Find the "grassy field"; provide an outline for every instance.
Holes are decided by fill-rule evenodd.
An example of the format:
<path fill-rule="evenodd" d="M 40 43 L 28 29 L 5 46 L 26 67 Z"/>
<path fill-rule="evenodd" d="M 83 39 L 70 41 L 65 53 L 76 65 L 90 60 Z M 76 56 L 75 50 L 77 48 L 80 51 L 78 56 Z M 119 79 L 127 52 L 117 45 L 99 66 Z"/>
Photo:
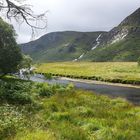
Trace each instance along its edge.
<path fill-rule="evenodd" d="M 88 79 L 95 80 L 112 82 L 121 83 L 136 84 L 140 84 L 140 67 L 138 67 L 138 64 L 134 62 L 105 62 L 100 63 L 84 62 L 66 62 L 62 63 L 49 63 L 37 65 L 37 68 L 36 72 L 41 73 L 51 73 L 54 75 L 62 76 L 67 77 L 75 78 Z"/>
<path fill-rule="evenodd" d="M 140 136 L 140 107 L 133 106 L 133 105 L 120 98 L 114 99 L 110 99 L 109 97 L 97 95 L 91 92 L 78 90 L 75 90 L 73 86 L 71 85 L 66 86 L 66 87 L 58 85 L 51 85 L 38 83 L 26 82 L 18 80 L 12 79 L 1 81 L 0 82 L 0 140 L 139 140 Z"/>

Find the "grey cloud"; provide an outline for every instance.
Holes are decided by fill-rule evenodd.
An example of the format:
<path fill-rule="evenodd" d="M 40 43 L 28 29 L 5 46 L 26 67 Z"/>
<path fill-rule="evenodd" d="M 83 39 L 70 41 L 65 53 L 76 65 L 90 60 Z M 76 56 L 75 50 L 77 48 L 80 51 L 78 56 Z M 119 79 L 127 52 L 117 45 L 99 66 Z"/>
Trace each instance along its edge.
<path fill-rule="evenodd" d="M 134 11 L 140 6 L 140 1 L 136 0 L 27 0 L 34 5 L 34 8 L 33 8 L 36 13 L 39 13 L 44 11 L 49 10 L 48 15 L 47 13 L 48 19 L 48 27 L 47 32 L 51 32 L 58 31 L 70 30 L 83 31 L 92 31 L 103 30 L 107 31 L 116 26 L 127 16 Z M 22 25 L 20 31 L 18 29 L 17 25 L 15 25 L 16 30 L 19 35 L 18 42 L 25 42 L 29 41 L 30 36 L 31 32 L 30 28 L 25 25 Z M 45 32 L 39 32 L 39 36 L 45 33 L 47 33 Z"/>

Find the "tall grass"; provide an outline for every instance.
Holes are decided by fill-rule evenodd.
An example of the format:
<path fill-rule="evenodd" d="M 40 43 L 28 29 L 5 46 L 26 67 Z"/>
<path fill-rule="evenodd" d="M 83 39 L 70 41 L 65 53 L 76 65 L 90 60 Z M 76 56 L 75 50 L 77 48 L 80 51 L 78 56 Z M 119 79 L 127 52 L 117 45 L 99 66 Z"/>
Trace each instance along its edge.
<path fill-rule="evenodd" d="M 10 102 L 5 96 L 5 102 L 1 102 L 0 107 L 0 139 L 3 140 L 139 140 L 140 136 L 140 107 L 137 107 L 120 98 L 112 99 L 105 96 L 97 95 L 92 92 L 80 90 L 75 90 L 72 85 L 64 86 L 56 85 L 52 85 L 37 83 L 33 83 L 21 81 L 13 82 L 9 81 L 2 86 L 0 88 L 5 88 L 10 97 Z M 26 102 L 26 98 L 19 97 L 18 99 L 22 98 L 23 101 L 25 98 L 25 103 L 14 100 L 17 99 L 12 93 L 19 92 L 20 90 L 20 95 L 24 94 L 25 90 L 27 92 L 26 96 L 32 98 L 32 102 Z M 10 88 L 7 88 L 7 84 L 10 85 Z"/>

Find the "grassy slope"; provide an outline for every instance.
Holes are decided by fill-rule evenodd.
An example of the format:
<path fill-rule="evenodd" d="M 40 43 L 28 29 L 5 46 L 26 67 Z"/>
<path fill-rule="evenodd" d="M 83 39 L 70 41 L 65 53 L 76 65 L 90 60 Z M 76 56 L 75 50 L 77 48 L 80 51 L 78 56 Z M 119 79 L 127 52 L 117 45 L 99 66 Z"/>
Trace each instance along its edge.
<path fill-rule="evenodd" d="M 100 61 L 137 61 L 137 60 L 140 56 L 140 43 L 139 34 L 132 34 L 134 35 L 130 35 L 125 39 L 119 42 L 112 44 L 110 44 L 105 46 L 99 47 L 95 50 L 88 53 L 83 59 L 83 60 Z"/>
<path fill-rule="evenodd" d="M 71 61 L 79 57 L 81 54 L 86 53 L 82 59 L 83 60 L 96 61 L 100 62 L 101 61 L 107 62 L 105 61 L 137 61 L 137 60 L 140 56 L 140 18 L 139 20 L 140 13 L 140 9 L 137 9 L 136 11 L 122 21 L 119 25 L 108 32 L 95 32 L 90 33 L 72 32 L 63 32 L 51 33 L 46 35 L 35 41 L 25 44 L 24 51 L 24 53 L 30 54 L 36 62 L 46 62 L 67 61 Z M 126 31 L 127 29 L 128 33 L 126 37 L 113 44 L 111 43 L 115 38 L 123 35 Z M 100 46 L 98 46 L 95 50 L 91 51 L 92 47 L 97 44 L 96 39 L 96 38 L 102 33 L 102 35 L 99 41 L 100 42 Z M 67 46 L 64 45 L 67 44 L 71 44 Z"/>
<path fill-rule="evenodd" d="M 58 37 L 57 39 L 57 36 L 55 41 L 49 42 L 49 36 L 43 37 L 43 39 L 40 39 L 34 42 L 34 44 L 30 44 L 30 43 L 25 47 L 23 48 L 27 51 L 23 51 L 27 54 L 31 55 L 35 62 L 46 62 L 67 61 L 71 61 L 79 57 L 81 54 L 86 53 L 82 59 L 84 62 L 85 60 L 92 61 L 137 61 L 137 60 L 140 56 L 140 42 L 139 35 L 140 37 L 139 29 L 138 31 L 130 33 L 126 38 L 120 41 L 113 44 L 106 44 L 96 48 L 95 50 L 91 51 L 91 49 L 95 44 L 96 46 L 96 39 L 101 32 L 86 33 L 74 32 L 67 32 L 57 33 Z M 51 37 L 53 38 L 53 32 L 50 36 Z M 66 47 L 65 44 L 70 44 Z M 37 49 L 32 49 L 35 47 Z"/>
<path fill-rule="evenodd" d="M 5 83 L 5 85 L 0 87 L 2 92 L 3 87 L 11 98 L 4 98 L 8 101 L 0 104 L 0 138 L 7 140 L 71 140 L 131 140 L 139 140 L 140 135 L 139 131 L 140 125 L 140 108 L 136 107 L 121 99 L 111 99 L 105 96 L 96 95 L 91 92 L 84 91 L 74 90 L 70 84 L 68 87 L 56 86 L 50 86 L 46 84 L 36 84 L 28 82 L 19 81 L 15 82 L 8 80 L 8 83 Z M 26 97 L 33 99 L 31 102 L 24 102 L 26 104 L 20 104 L 20 102 L 16 102 L 12 103 L 11 100 L 17 98 L 22 99 L 22 102 L 27 100 L 21 95 L 25 95 L 25 90 L 26 92 Z M 1 93 L 0 95 L 0 99 L 5 97 L 5 95 Z M 1 81 L 0 85 L 4 84 Z M 20 96 L 15 96 L 17 94 Z M 26 91 L 27 87 L 28 91 Z"/>
<path fill-rule="evenodd" d="M 116 82 L 128 82 L 132 83 L 138 81 L 136 82 L 140 83 L 140 69 L 135 62 L 109 62 L 101 63 L 83 62 L 67 62 L 63 63 L 49 63 L 38 65 L 36 71 L 42 73 L 49 73 L 56 74 L 68 77 L 69 76 L 77 78 L 86 79 L 91 79 L 100 80 Z M 116 78 L 116 81 L 115 80 Z"/>
<path fill-rule="evenodd" d="M 25 54 L 27 54 L 31 55 L 31 56 L 35 62 L 40 62 L 57 61 L 71 61 L 77 58 L 82 54 L 88 50 L 89 50 L 92 48 L 92 44 L 96 42 L 97 41 L 95 41 L 99 34 L 101 34 L 101 32 L 75 32 L 70 31 L 66 32 L 61 32 L 51 33 L 44 36 L 37 40 L 30 43 L 25 44 L 25 45 L 22 49 Z"/>
<path fill-rule="evenodd" d="M 134 12 L 123 20 L 119 25 L 109 32 L 108 33 L 106 37 L 109 39 L 107 45 L 104 41 L 103 45 L 102 47 L 102 45 L 93 51 L 89 52 L 85 57 L 84 60 L 99 61 L 137 61 L 137 60 L 140 56 L 140 17 L 140 8 Z M 121 35 L 121 31 L 123 31 L 123 29 L 128 30 L 129 32 L 127 36 L 122 40 L 118 42 L 111 44 L 109 43 L 114 35 L 117 35 L 119 32 Z M 105 40 L 103 41 L 107 40 L 104 38 Z"/>

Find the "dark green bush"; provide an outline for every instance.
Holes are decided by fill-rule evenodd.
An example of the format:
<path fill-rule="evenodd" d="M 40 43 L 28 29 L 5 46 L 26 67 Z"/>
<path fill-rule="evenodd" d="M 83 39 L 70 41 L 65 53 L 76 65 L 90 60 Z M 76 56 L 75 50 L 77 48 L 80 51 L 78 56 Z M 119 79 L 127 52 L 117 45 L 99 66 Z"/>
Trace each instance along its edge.
<path fill-rule="evenodd" d="M 22 83 L 24 82 L 2 82 L 1 80 L 0 85 L 0 101 L 2 102 L 6 102 L 14 104 L 30 104 L 34 102 L 33 99 L 31 92 L 31 85 L 32 87 L 31 83 L 26 82 Z"/>
<path fill-rule="evenodd" d="M 45 96 L 49 97 L 53 95 L 53 92 L 50 86 L 43 84 L 39 84 L 40 89 L 39 87 L 38 91 L 39 89 L 39 95 L 41 96 Z"/>
<path fill-rule="evenodd" d="M 44 75 L 46 79 L 51 80 L 53 75 L 50 73 L 45 73 Z"/>
<path fill-rule="evenodd" d="M 53 85 L 49 85 L 41 83 L 40 83 L 38 84 L 37 84 L 39 95 L 43 97 L 46 96 L 44 97 L 49 97 L 57 93 L 59 93 L 64 94 L 68 92 L 72 92 L 74 88 L 73 84 L 70 84 L 66 86 L 61 85 L 57 84 Z"/>

